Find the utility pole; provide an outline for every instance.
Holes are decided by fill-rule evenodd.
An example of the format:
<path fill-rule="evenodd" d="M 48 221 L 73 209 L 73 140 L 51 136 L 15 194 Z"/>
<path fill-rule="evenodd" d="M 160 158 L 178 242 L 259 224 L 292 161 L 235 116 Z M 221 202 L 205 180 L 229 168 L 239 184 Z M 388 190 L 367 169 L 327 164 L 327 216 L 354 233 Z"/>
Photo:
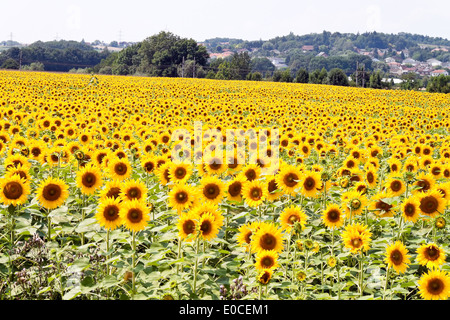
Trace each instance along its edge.
<path fill-rule="evenodd" d="M 19 62 L 19 72 L 21 70 L 22 60 L 22 49 L 20 49 Z"/>
<path fill-rule="evenodd" d="M 193 78 L 195 78 L 196 68 L 196 64 L 195 57 L 194 55 L 194 59 L 193 72 Z"/>
<path fill-rule="evenodd" d="M 184 73 L 185 63 L 185 59 L 183 55 L 182 62 L 182 67 L 181 71 L 182 75 L 182 78 L 184 78 Z"/>
<path fill-rule="evenodd" d="M 362 81 L 362 85 L 363 89 L 365 86 L 365 64 L 363 64 L 362 67 L 362 75 L 363 73 Z"/>
<path fill-rule="evenodd" d="M 358 74 L 359 64 L 357 60 L 356 67 L 356 87 L 358 87 Z"/>

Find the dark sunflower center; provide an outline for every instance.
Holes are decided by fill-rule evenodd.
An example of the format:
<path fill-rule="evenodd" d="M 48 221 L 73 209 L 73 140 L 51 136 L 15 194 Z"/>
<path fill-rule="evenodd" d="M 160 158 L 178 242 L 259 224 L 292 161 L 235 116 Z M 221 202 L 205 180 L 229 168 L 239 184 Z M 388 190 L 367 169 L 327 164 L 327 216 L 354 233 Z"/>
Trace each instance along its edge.
<path fill-rule="evenodd" d="M 200 227 L 200 229 L 203 235 L 207 235 L 211 232 L 212 228 L 211 222 L 208 220 L 204 220 L 206 221 L 203 221 Z"/>
<path fill-rule="evenodd" d="M 43 190 L 42 194 L 45 200 L 50 201 L 54 201 L 58 199 L 61 195 L 62 191 L 59 185 L 53 184 L 47 184 L 43 189 Z"/>
<path fill-rule="evenodd" d="M 401 190 L 402 184 L 400 181 L 396 180 L 391 183 L 391 187 L 392 191 L 397 192 Z"/>
<path fill-rule="evenodd" d="M 95 174 L 88 172 L 83 175 L 82 180 L 83 185 L 89 188 L 95 185 L 97 179 L 95 175 Z"/>
<path fill-rule="evenodd" d="M 245 235 L 244 239 L 247 244 L 250 244 L 251 242 L 251 237 L 252 233 L 251 231 L 249 232 Z"/>
<path fill-rule="evenodd" d="M 235 197 L 239 195 L 241 193 L 242 185 L 239 181 L 236 181 L 231 184 L 228 189 L 228 193 L 232 196 Z"/>
<path fill-rule="evenodd" d="M 185 234 L 190 234 L 194 232 L 195 230 L 195 224 L 192 220 L 188 220 L 183 223 L 183 230 Z"/>
<path fill-rule="evenodd" d="M 149 172 L 151 172 L 154 168 L 154 163 L 152 162 L 146 162 L 144 166 L 146 171 Z"/>
<path fill-rule="evenodd" d="M 274 265 L 274 261 L 272 257 L 267 256 L 261 259 L 261 265 L 266 268 L 270 268 L 271 267 Z"/>
<path fill-rule="evenodd" d="M 142 211 L 139 209 L 135 209 L 137 208 L 129 210 L 129 211 L 127 215 L 129 221 L 133 223 L 139 223 L 142 219 Z"/>
<path fill-rule="evenodd" d="M 316 184 L 314 179 L 311 177 L 307 177 L 305 180 L 303 185 L 304 185 L 305 190 L 309 191 L 310 190 L 314 189 L 315 185 Z"/>
<path fill-rule="evenodd" d="M 209 163 L 209 167 L 213 170 L 218 170 L 220 169 L 222 165 L 221 161 L 217 160 L 219 159 L 214 159 Z"/>
<path fill-rule="evenodd" d="M 288 187 L 293 187 L 297 185 L 298 176 L 294 173 L 288 173 L 284 178 L 284 184 Z"/>
<path fill-rule="evenodd" d="M 374 176 L 372 172 L 369 172 L 367 175 L 367 180 L 369 183 L 373 183 L 374 181 Z"/>
<path fill-rule="evenodd" d="M 338 210 L 333 209 L 331 210 L 327 213 L 328 220 L 332 222 L 335 222 L 339 220 L 340 214 Z"/>
<path fill-rule="evenodd" d="M 432 279 L 428 282 L 427 289 L 431 294 L 436 295 L 440 294 L 444 289 L 444 284 L 441 279 L 435 278 L 433 279 Z"/>
<path fill-rule="evenodd" d="M 180 167 L 175 170 L 175 176 L 179 179 L 181 179 L 185 177 L 186 173 L 187 173 L 185 168 Z"/>
<path fill-rule="evenodd" d="M 119 196 L 120 192 L 120 188 L 116 187 L 113 187 L 107 192 L 106 197 L 118 198 L 117 197 Z"/>
<path fill-rule="evenodd" d="M 295 222 L 299 221 L 299 217 L 298 216 L 294 214 L 294 215 L 289 216 L 288 220 L 289 224 L 293 225 Z"/>
<path fill-rule="evenodd" d="M 218 196 L 220 192 L 219 187 L 215 184 L 208 184 L 204 187 L 203 192 L 204 196 L 209 199 L 214 199 Z"/>
<path fill-rule="evenodd" d="M 17 182 L 13 181 L 11 181 L 6 184 L 3 190 L 3 192 L 6 198 L 13 200 L 15 200 L 21 197 L 23 193 L 23 188 L 21 184 Z"/>
<path fill-rule="evenodd" d="M 104 210 L 104 218 L 109 221 L 113 221 L 117 219 L 119 215 L 119 208 L 115 205 L 108 205 Z"/>
<path fill-rule="evenodd" d="M 250 191 L 250 195 L 253 200 L 259 200 L 261 198 L 262 194 L 262 190 L 259 188 L 254 188 Z"/>
<path fill-rule="evenodd" d="M 360 248 L 362 245 L 362 240 L 359 238 L 355 238 L 351 240 L 351 245 L 355 248 Z"/>
<path fill-rule="evenodd" d="M 409 203 L 405 205 L 405 207 L 404 211 L 406 216 L 413 216 L 415 212 L 415 206 L 412 204 Z"/>
<path fill-rule="evenodd" d="M 400 265 L 402 263 L 403 259 L 403 257 L 402 253 L 398 250 L 391 251 L 390 258 L 394 265 Z"/>
<path fill-rule="evenodd" d="M 439 204 L 437 199 L 435 197 L 431 196 L 425 196 L 427 197 L 423 197 L 420 202 L 420 210 L 426 214 L 431 214 L 438 210 L 438 206 Z"/>
<path fill-rule="evenodd" d="M 130 188 L 127 195 L 129 196 L 127 197 L 131 199 L 134 198 L 140 198 L 141 196 L 141 190 L 139 188 L 133 187 L 134 188 Z"/>
<path fill-rule="evenodd" d="M 271 234 L 266 233 L 261 237 L 260 244 L 261 248 L 265 250 L 271 250 L 275 248 L 277 243 L 276 238 Z"/>
<path fill-rule="evenodd" d="M 419 190 L 424 192 L 430 189 L 431 187 L 430 183 L 426 180 L 419 180 L 417 183 L 417 184 L 420 188 L 421 189 Z"/>
<path fill-rule="evenodd" d="M 115 165 L 114 170 L 116 174 L 123 175 L 127 172 L 127 166 L 121 163 L 119 163 Z"/>
<path fill-rule="evenodd" d="M 393 206 L 380 200 L 376 204 L 376 208 L 386 212 L 390 211 L 390 210 L 392 207 Z"/>
<path fill-rule="evenodd" d="M 440 253 L 438 249 L 436 247 L 432 246 L 432 247 L 427 248 L 426 253 L 427 259 L 433 261 L 437 259 L 439 257 Z"/>
<path fill-rule="evenodd" d="M 176 194 L 176 199 L 178 203 L 184 203 L 188 200 L 188 196 L 186 192 L 182 191 Z"/>
<path fill-rule="evenodd" d="M 256 173 L 255 170 L 251 169 L 250 169 L 245 172 L 245 174 L 246 176 L 249 181 L 253 181 L 256 177 Z"/>
<path fill-rule="evenodd" d="M 268 189 L 269 193 L 272 193 L 278 189 L 278 188 L 277 184 L 275 180 L 271 180 L 268 184 Z"/>

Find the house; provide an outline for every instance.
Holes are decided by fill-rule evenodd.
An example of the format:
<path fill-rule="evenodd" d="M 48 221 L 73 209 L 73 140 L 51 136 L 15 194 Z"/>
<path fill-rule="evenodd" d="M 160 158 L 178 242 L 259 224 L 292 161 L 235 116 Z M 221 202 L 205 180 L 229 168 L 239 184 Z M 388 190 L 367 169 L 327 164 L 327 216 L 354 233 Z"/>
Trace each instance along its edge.
<path fill-rule="evenodd" d="M 314 46 L 312 45 L 304 45 L 303 47 L 302 45 L 302 50 L 305 51 L 312 51 L 314 50 Z"/>
<path fill-rule="evenodd" d="M 430 73 L 432 77 L 438 76 L 441 75 L 448 76 L 449 74 L 446 70 L 440 69 L 439 70 L 435 70 Z"/>
<path fill-rule="evenodd" d="M 322 57 L 327 58 L 328 56 L 329 55 L 324 52 L 321 52 L 315 56 L 319 57 L 322 56 Z"/>
<path fill-rule="evenodd" d="M 428 65 L 429 63 L 432 67 L 441 66 L 442 62 L 434 58 L 430 58 L 432 59 L 428 59 L 427 61 Z"/>
<path fill-rule="evenodd" d="M 414 66 L 419 64 L 419 62 L 411 58 L 407 58 L 403 60 L 402 63 L 404 65 L 409 64 Z"/>
<path fill-rule="evenodd" d="M 275 69 L 279 69 L 288 67 L 285 63 L 285 59 L 279 58 L 272 58 L 271 60 L 272 64 L 277 68 Z"/>
<path fill-rule="evenodd" d="M 385 59 L 385 61 L 387 64 L 391 63 L 396 62 L 394 58 L 390 57 L 389 57 Z"/>

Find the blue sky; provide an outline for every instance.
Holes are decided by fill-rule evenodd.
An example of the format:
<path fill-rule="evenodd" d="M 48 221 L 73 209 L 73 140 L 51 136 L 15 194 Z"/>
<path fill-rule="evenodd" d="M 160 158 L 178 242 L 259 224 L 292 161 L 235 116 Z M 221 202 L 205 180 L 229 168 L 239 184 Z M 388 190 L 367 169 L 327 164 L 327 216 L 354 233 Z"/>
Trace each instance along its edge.
<path fill-rule="evenodd" d="M 25 43 L 30 43 L 38 40 L 47 41 L 56 39 L 93 41 L 97 39 L 107 42 L 115 40 L 130 41 L 140 41 L 163 30 L 200 41 L 215 37 L 226 37 L 250 40 L 265 40 L 292 32 L 299 35 L 324 31 L 361 33 L 371 31 L 392 33 L 407 32 L 440 37 L 450 39 L 450 1 L 423 0 L 419 1 L 356 0 L 340 1 L 320 0 L 310 1 L 228 0 L 224 1 L 212 0 L 201 0 L 183 1 L 175 0 L 141 1 L 133 0 L 109 1 L 79 0 L 75 1 L 51 0 L 24 0 L 18 1 L 2 0 L 1 6 L 3 14 L 0 19 L 0 40 L 9 40 L 12 32 L 13 40 Z"/>

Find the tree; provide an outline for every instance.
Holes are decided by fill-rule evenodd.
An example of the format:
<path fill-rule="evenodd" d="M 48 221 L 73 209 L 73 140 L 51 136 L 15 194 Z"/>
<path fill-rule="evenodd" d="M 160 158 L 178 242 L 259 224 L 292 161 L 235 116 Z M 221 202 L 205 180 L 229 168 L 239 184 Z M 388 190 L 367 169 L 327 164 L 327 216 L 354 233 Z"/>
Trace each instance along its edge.
<path fill-rule="evenodd" d="M 376 71 L 371 74 L 369 80 L 369 84 L 370 88 L 379 89 L 383 89 L 382 76 L 380 71 Z"/>
<path fill-rule="evenodd" d="M 248 53 L 249 52 L 243 52 L 241 53 L 237 53 L 233 54 L 231 61 L 231 69 L 232 79 L 239 80 L 245 80 L 247 76 L 251 71 L 251 69 L 250 65 L 251 59 Z"/>
<path fill-rule="evenodd" d="M 342 69 L 337 68 L 333 68 L 328 74 L 328 83 L 332 85 L 341 86 L 348 86 L 349 84 L 348 78 L 347 76 Z"/>
<path fill-rule="evenodd" d="M 263 73 L 272 72 L 276 69 L 272 62 L 267 58 L 263 57 L 252 58 L 250 65 L 252 72 L 258 71 L 259 72 Z"/>
<path fill-rule="evenodd" d="M 450 93 L 450 76 L 440 75 L 439 76 L 433 77 L 428 81 L 427 90 L 428 92 L 441 93 Z"/>
<path fill-rule="evenodd" d="M 308 72 L 305 68 L 301 68 L 297 73 L 296 78 L 296 82 L 299 83 L 308 83 L 309 81 L 309 74 Z"/>
<path fill-rule="evenodd" d="M 12 69 L 16 70 L 19 69 L 19 64 L 15 59 L 9 58 L 8 59 L 4 61 L 0 68 L 3 69 Z"/>

